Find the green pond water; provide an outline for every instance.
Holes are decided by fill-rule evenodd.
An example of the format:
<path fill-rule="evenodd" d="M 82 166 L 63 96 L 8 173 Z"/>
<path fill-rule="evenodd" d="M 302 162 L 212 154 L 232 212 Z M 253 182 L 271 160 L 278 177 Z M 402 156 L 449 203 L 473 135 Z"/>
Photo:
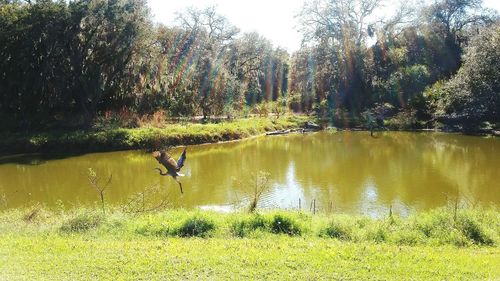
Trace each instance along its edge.
<path fill-rule="evenodd" d="M 436 133 L 385 132 L 373 139 L 368 132 L 344 132 L 332 133 L 323 132 L 312 134 L 293 134 L 285 136 L 262 137 L 236 142 L 194 146 L 188 147 L 186 164 L 182 171 L 186 176 L 181 178 L 185 194 L 181 194 L 177 184 L 171 177 L 162 177 L 153 169 L 160 166 L 150 153 L 143 151 L 130 151 L 76 155 L 29 155 L 0 157 L 0 209 L 24 207 L 42 203 L 49 207 L 62 206 L 66 208 L 93 205 L 98 199 L 98 195 L 88 180 L 88 168 L 93 168 L 104 181 L 112 174 L 112 181 L 105 193 L 107 203 L 116 207 L 122 206 L 133 196 L 151 187 L 156 187 L 156 192 L 147 195 L 146 204 L 154 205 L 156 201 L 166 200 L 171 207 L 197 208 L 227 211 L 247 205 L 255 186 L 255 176 L 260 170 L 269 174 L 268 188 L 258 204 L 262 208 L 298 209 L 309 210 L 314 199 L 318 210 L 376 216 L 387 214 L 391 205 L 393 211 L 402 215 L 445 205 L 459 197 L 461 202 L 471 205 L 500 205 L 500 139 Z M 180 153 L 180 148 L 170 151 L 176 159 Z"/>

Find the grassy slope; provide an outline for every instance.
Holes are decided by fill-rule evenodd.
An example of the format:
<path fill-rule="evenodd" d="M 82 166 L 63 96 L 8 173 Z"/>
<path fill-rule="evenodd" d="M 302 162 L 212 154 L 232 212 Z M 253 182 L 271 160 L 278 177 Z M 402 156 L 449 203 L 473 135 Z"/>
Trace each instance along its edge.
<path fill-rule="evenodd" d="M 336 215 L 313 215 L 293 212 L 265 213 L 261 215 L 229 214 L 177 210 L 134 216 L 121 213 L 111 213 L 104 219 L 97 213 L 81 210 L 59 213 L 40 211 L 27 222 L 27 216 L 33 212 L 16 210 L 0 212 L 0 280 L 91 280 L 97 277 L 101 280 L 237 279 L 302 280 L 500 280 L 499 213 L 495 210 L 465 210 L 458 213 L 456 222 L 451 222 L 454 213 L 441 209 L 404 219 L 400 218 L 377 220 L 359 217 Z M 275 218 L 292 223 L 301 233 L 294 236 L 273 233 Z M 207 238 L 181 238 L 194 219 L 208 224 L 198 224 Z M 320 234 L 333 225 L 342 225 L 350 238 L 331 238 Z M 488 246 L 474 242 L 472 233 L 481 232 L 494 242 Z M 375 234 L 386 230 L 383 241 Z M 243 233 L 236 231 L 241 229 L 241 222 L 247 227 Z"/>
<path fill-rule="evenodd" d="M 261 134 L 271 131 L 288 128 L 296 128 L 301 126 L 308 118 L 303 116 L 289 116 L 273 120 L 269 118 L 256 118 L 242 119 L 220 123 L 202 124 L 168 124 L 161 128 L 149 126 L 130 129 L 121 128 L 101 130 L 55 131 L 25 134 L 21 133 L 9 134 L 0 134 L 0 153 L 9 154 L 49 151 L 54 152 L 89 152 L 134 149 L 149 149 L 157 147 L 172 145 L 183 145 L 207 143 L 234 140 Z"/>

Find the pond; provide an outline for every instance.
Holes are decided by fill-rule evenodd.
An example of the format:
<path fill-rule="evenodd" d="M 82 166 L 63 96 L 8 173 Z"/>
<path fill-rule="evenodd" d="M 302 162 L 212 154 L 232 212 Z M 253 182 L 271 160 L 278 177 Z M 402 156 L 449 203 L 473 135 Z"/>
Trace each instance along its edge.
<path fill-rule="evenodd" d="M 380 216 L 389 212 L 389 208 L 401 215 L 442 206 L 459 198 L 461 202 L 474 205 L 498 205 L 500 201 L 500 139 L 466 136 L 455 134 L 431 133 L 389 132 L 380 133 L 374 138 L 367 132 L 322 132 L 311 134 L 292 134 L 284 136 L 260 137 L 237 142 L 192 146 L 188 147 L 186 164 L 182 171 L 186 176 L 181 179 L 185 194 L 181 194 L 177 184 L 171 177 L 162 177 L 153 169 L 160 166 L 150 153 L 142 151 L 128 151 L 79 155 L 25 155 L 0 158 L 0 209 L 30 206 L 39 202 L 50 207 L 61 206 L 68 208 L 95 204 L 99 197 L 94 188 L 89 184 L 88 169 L 92 168 L 101 179 L 102 186 L 111 174 L 112 181 L 105 193 L 106 202 L 117 207 L 124 206 L 127 200 L 146 190 L 157 190 L 148 194 L 151 201 L 161 198 L 173 207 L 227 210 L 247 205 L 255 188 L 256 179 L 261 172 L 268 173 L 268 187 L 259 202 L 261 208 L 298 209 L 310 210 L 314 199 L 317 211 L 336 212 Z M 171 151 L 175 159 L 179 156 L 181 149 L 177 148 Z"/>

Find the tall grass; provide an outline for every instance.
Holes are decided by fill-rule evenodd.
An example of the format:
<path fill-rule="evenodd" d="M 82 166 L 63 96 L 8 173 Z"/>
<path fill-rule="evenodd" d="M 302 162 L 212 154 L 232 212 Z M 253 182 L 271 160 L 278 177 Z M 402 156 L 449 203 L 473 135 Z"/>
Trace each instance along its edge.
<path fill-rule="evenodd" d="M 60 228 L 61 231 L 66 233 L 83 232 L 93 229 L 97 228 L 101 224 L 103 220 L 102 216 L 92 212 L 81 212 L 64 221 L 63 222 Z"/>
<path fill-rule="evenodd" d="M 198 216 L 194 216 L 186 219 L 183 223 L 178 229 L 174 231 L 178 236 L 183 237 L 207 237 L 215 228 L 215 223 L 209 219 L 202 217 Z"/>
<path fill-rule="evenodd" d="M 344 221 L 340 221 L 336 219 L 332 219 L 325 227 L 320 230 L 320 236 L 333 238 L 341 240 L 351 240 L 353 231 L 352 229 L 353 227 Z"/>
<path fill-rule="evenodd" d="M 336 239 L 341 241 L 379 243 L 402 245 L 453 245 L 461 247 L 478 246 L 498 246 L 500 242 L 500 213 L 495 209 L 461 209 L 457 211 L 455 220 L 454 211 L 448 208 L 441 208 L 425 212 L 417 213 L 405 219 L 394 214 L 392 218 L 376 219 L 360 216 L 334 214 L 330 215 L 323 214 L 315 215 L 294 211 L 272 211 L 257 213 L 236 213 L 224 214 L 212 212 L 180 210 L 166 210 L 150 213 L 131 214 L 118 211 L 109 214 L 105 217 L 93 211 L 83 210 L 64 211 L 56 212 L 38 208 L 38 215 L 30 216 L 34 209 L 4 211 L 0 212 L 0 228 L 3 232 L 22 233 L 42 232 L 65 233 L 74 233 L 84 235 L 88 232 L 96 233 L 100 235 L 122 236 L 187 237 L 250 238 L 271 237 L 278 235 L 309 237 L 319 237 L 325 239 Z M 26 220 L 27 215 L 30 219 Z"/>

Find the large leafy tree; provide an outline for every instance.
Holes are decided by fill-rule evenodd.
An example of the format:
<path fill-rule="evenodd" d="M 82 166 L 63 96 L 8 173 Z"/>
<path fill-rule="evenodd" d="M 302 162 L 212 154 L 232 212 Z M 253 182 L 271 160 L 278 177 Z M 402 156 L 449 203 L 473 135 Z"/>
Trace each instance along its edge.
<path fill-rule="evenodd" d="M 366 52 L 366 40 L 372 29 L 369 18 L 380 4 L 379 0 L 334 1 L 330 0 L 313 0 L 307 1 L 300 16 L 300 20 L 305 41 L 316 43 L 313 48 L 314 68 L 315 77 L 314 90 L 317 96 L 316 101 L 320 107 L 320 112 L 324 112 L 324 106 L 328 104 L 330 108 L 344 108 L 350 111 L 359 112 L 371 98 L 367 94 L 364 76 L 364 59 Z"/>
<path fill-rule="evenodd" d="M 82 116 L 86 124 L 90 124 L 98 110 L 123 106 L 132 91 L 130 90 L 134 75 L 134 66 L 143 49 L 148 43 L 148 31 L 151 27 L 146 3 L 141 0 L 83 0 L 70 2 L 38 1 L 0 2 L 0 91 L 2 95 L 2 113 L 14 121 L 24 122 L 26 126 L 41 126 L 41 119 L 46 122 L 56 118 L 61 113 L 76 113 Z"/>
<path fill-rule="evenodd" d="M 473 38 L 465 53 L 463 65 L 455 76 L 443 85 L 440 84 L 435 86 L 434 91 L 430 90 L 429 92 L 436 108 L 436 116 L 447 123 L 460 125 L 466 131 L 474 130 L 480 128 L 483 122 L 490 122 L 494 124 L 500 122 L 500 25 L 496 24 L 490 27 L 482 29 L 478 35 Z"/>
<path fill-rule="evenodd" d="M 75 101 L 80 105 L 87 123 L 92 120 L 98 108 L 111 106 L 126 98 L 130 92 L 134 61 L 148 43 L 147 35 L 151 26 L 148 20 L 149 16 L 145 1 L 141 0 L 86 0 L 72 2 L 68 5 L 71 16 L 71 24 L 67 29 L 67 46 L 72 73 L 70 83 Z"/>
<path fill-rule="evenodd" d="M 243 96 L 246 104 L 251 105 L 269 98 L 270 94 L 270 89 L 266 87 L 266 80 L 270 65 L 269 64 L 273 51 L 272 46 L 269 40 L 254 32 L 255 33 L 246 33 L 234 43 L 234 47 L 235 51 L 234 64 L 232 68 L 235 74 L 241 82 L 239 101 L 241 104 Z"/>
<path fill-rule="evenodd" d="M 19 1 L 7 1 L 0 4 L 0 94 L 1 98 L 0 111 L 5 128 L 18 121 L 22 127 L 27 128 L 40 123 L 49 122 L 51 113 L 62 111 L 70 99 L 66 94 L 70 88 L 66 82 L 67 74 L 71 69 L 67 62 L 68 54 L 66 48 L 66 27 L 70 20 L 68 6 L 64 2 L 53 3 L 49 1 L 42 1 L 34 3 L 27 3 Z"/>
<path fill-rule="evenodd" d="M 439 0 L 424 8 L 422 12 L 422 18 L 425 19 L 425 24 L 429 30 L 442 38 L 446 52 L 442 52 L 440 63 L 446 76 L 456 72 L 460 66 L 462 50 L 469 38 L 469 31 L 471 27 L 477 27 L 491 24 L 495 17 L 495 12 L 482 8 L 482 0 Z"/>
<path fill-rule="evenodd" d="M 235 27 L 224 17 L 217 13 L 215 7 L 209 7 L 202 9 L 192 7 L 179 14 L 177 20 L 182 28 L 190 33 L 197 43 L 190 47 L 190 51 L 195 57 L 196 72 L 194 77 L 198 94 L 197 102 L 205 120 L 215 111 L 219 113 L 222 112 L 227 94 L 225 81 L 229 79 L 230 74 L 227 69 L 229 60 L 229 53 L 228 49 L 232 40 L 238 34 L 239 30 Z"/>

